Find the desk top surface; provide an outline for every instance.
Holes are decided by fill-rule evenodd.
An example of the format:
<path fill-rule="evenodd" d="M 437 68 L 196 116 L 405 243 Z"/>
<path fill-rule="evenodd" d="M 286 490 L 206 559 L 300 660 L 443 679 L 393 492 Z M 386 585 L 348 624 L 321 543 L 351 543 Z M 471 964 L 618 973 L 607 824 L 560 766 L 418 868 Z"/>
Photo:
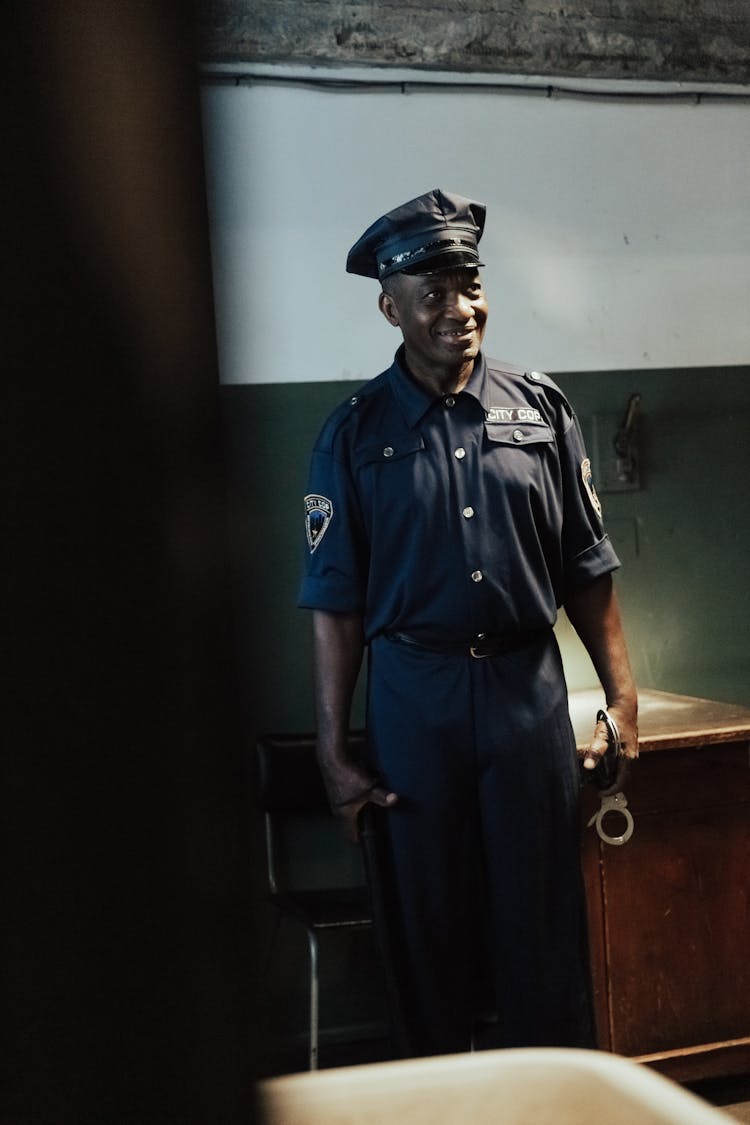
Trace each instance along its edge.
<path fill-rule="evenodd" d="M 657 691 L 639 691 L 639 739 L 641 752 L 662 749 L 672 749 L 724 742 L 750 740 L 750 708 L 740 705 Z M 592 736 L 597 709 L 604 706 L 604 698 L 600 688 L 571 692 L 569 700 L 571 718 L 577 745 L 583 748 Z"/>

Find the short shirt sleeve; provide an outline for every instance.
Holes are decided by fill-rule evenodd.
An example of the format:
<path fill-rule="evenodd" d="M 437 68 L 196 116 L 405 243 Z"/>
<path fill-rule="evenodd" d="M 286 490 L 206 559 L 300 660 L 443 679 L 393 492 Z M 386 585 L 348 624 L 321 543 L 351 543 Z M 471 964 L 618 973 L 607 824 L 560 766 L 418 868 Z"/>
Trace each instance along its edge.
<path fill-rule="evenodd" d="M 587 455 L 578 419 L 571 413 L 569 422 L 562 436 L 560 451 L 564 508 L 562 535 L 563 562 L 566 586 L 570 589 L 580 588 L 600 576 L 619 568 L 620 561 L 604 529 L 601 504 L 596 492 L 590 461 Z"/>

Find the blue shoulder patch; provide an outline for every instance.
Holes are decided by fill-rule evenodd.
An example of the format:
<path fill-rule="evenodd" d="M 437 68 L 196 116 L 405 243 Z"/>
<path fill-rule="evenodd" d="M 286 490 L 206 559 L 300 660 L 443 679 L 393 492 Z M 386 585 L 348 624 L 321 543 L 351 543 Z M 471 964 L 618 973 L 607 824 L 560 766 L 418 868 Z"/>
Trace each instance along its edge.
<path fill-rule="evenodd" d="M 333 505 L 329 499 L 321 495 L 315 494 L 309 494 L 304 497 L 305 511 L 305 522 L 307 539 L 311 555 L 316 550 L 330 524 L 333 514 Z"/>

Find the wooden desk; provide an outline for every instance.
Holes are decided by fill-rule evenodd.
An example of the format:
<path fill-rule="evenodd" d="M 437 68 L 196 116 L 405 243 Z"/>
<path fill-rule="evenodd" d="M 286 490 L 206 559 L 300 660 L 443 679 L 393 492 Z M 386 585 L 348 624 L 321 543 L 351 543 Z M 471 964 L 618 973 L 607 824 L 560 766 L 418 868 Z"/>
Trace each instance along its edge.
<path fill-rule="evenodd" d="M 583 861 L 588 897 L 591 954 L 600 1047 L 646 1062 L 679 1081 L 750 1071 L 750 708 L 652 691 L 640 692 L 641 756 L 624 788 L 636 824 L 632 838 L 620 847 L 603 844 L 594 828 L 583 828 Z M 588 742 L 602 697 L 599 691 L 571 692 L 571 715 L 578 745 Z M 600 805 L 594 786 L 586 787 L 583 802 L 583 826 Z M 614 836 L 623 830 L 614 820 L 606 828 Z"/>

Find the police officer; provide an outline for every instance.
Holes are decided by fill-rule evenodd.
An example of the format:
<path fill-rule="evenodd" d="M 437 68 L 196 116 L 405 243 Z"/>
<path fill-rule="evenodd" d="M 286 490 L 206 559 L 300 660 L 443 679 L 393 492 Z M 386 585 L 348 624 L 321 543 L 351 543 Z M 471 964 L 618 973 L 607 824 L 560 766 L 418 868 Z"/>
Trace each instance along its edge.
<path fill-rule="evenodd" d="M 362 807 L 373 806 L 381 820 L 383 878 L 389 900 L 389 934 L 410 1055 L 463 1051 L 471 1045 L 475 967 L 486 945 L 497 1017 L 494 1046 L 593 1046 L 583 891 L 579 860 L 579 772 L 560 657 L 552 627 L 563 605 L 592 658 L 622 742 L 623 762 L 637 755 L 636 695 L 611 577 L 619 562 L 606 534 L 577 420 L 561 390 L 545 374 L 486 359 L 481 350 L 488 312 L 478 248 L 486 215 L 482 204 L 436 188 L 382 216 L 358 240 L 348 255 L 347 271 L 380 281 L 379 310 L 404 339 L 391 366 L 363 387 L 329 417 L 314 448 L 305 507 L 308 561 L 299 604 L 312 609 L 319 760 L 331 802 L 353 839 Z M 368 652 L 367 726 L 368 760 L 349 760 L 346 745 L 352 696 L 365 648 Z M 607 727 L 599 721 L 582 766 L 593 769 L 607 747 Z"/>

